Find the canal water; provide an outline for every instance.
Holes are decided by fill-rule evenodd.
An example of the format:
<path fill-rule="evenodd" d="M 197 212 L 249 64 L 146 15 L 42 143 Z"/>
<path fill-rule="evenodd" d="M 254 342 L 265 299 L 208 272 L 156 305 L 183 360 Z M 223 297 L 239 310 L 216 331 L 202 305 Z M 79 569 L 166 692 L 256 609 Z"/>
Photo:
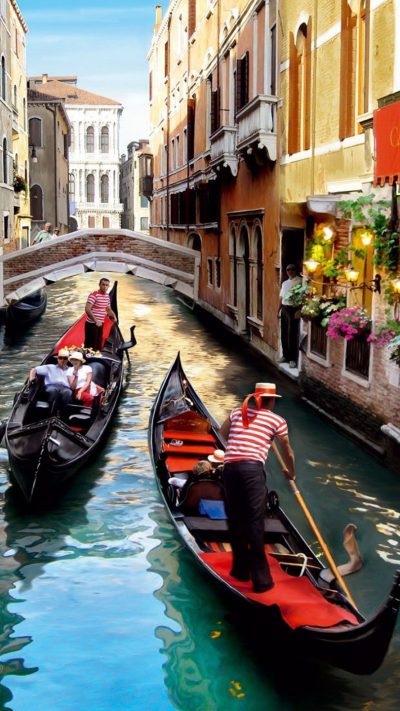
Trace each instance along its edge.
<path fill-rule="evenodd" d="M 359 709 L 394 710 L 399 708 L 400 629 L 398 624 L 389 655 L 378 672 L 368 678 L 356 677 L 291 654 L 277 655 L 271 639 L 259 640 L 262 653 L 237 627 L 213 585 L 202 574 L 180 542 L 162 506 L 153 476 L 147 446 L 147 428 L 150 409 L 162 379 L 179 350 L 190 381 L 219 421 L 260 380 L 277 380 L 277 373 L 226 340 L 221 333 L 211 333 L 168 289 L 124 275 L 119 278 L 120 324 L 127 336 L 131 323 L 136 323 L 137 347 L 131 351 L 132 364 L 112 432 L 99 458 L 78 476 L 54 510 L 34 513 L 22 509 L 8 484 L 6 451 L 0 448 L 0 674 L 0 708 L 16 711 L 101 711 L 180 709 L 184 711 L 291 711 Z M 343 526 L 352 521 L 358 526 L 358 539 L 364 558 L 364 568 L 346 581 L 362 613 L 374 613 L 388 593 L 396 568 L 400 567 L 398 478 L 360 447 L 326 423 L 283 382 L 278 380 L 278 388 L 285 396 L 276 408 L 288 420 L 297 459 L 298 483 L 338 563 L 346 561 L 341 542 Z M 97 285 L 99 274 L 90 274 L 48 287 L 48 312 L 25 334 L 13 342 L 0 330 L 0 418 L 6 417 L 29 369 L 40 361 L 57 338 L 82 312 L 86 294 Z M 278 489 L 282 504 L 296 524 L 318 550 L 302 514 L 274 461 L 269 466 L 270 487 Z"/>

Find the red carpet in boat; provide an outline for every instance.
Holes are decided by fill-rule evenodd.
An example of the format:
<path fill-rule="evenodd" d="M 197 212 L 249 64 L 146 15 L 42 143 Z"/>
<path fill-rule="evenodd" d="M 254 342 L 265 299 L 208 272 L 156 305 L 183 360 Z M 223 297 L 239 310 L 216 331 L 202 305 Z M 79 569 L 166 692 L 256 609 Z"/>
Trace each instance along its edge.
<path fill-rule="evenodd" d="M 84 314 L 81 319 L 64 335 L 56 345 L 54 352 L 57 353 L 62 348 L 69 348 L 73 346 L 80 348 L 84 342 L 84 336 L 86 316 Z M 106 317 L 103 328 L 103 347 L 105 341 L 109 335 L 114 322 L 107 317 Z"/>
<path fill-rule="evenodd" d="M 358 624 L 356 617 L 342 608 L 326 601 L 306 577 L 293 577 L 283 571 L 277 560 L 270 556 L 268 558 L 271 572 L 275 585 L 271 590 L 264 593 L 254 593 L 251 582 L 241 582 L 228 575 L 232 565 L 232 554 L 228 552 L 220 553 L 201 553 L 200 558 L 224 580 L 248 598 L 265 605 L 278 605 L 283 619 L 293 629 L 304 626 L 330 627 L 345 621 Z"/>

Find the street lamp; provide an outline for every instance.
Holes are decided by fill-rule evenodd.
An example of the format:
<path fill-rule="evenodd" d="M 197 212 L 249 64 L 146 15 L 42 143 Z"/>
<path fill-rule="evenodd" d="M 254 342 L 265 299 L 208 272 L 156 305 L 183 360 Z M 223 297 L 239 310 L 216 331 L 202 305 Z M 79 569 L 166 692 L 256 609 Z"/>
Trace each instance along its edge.
<path fill-rule="evenodd" d="M 304 265 L 307 270 L 308 274 L 313 274 L 317 269 L 320 263 L 315 260 L 311 259 L 304 262 Z"/>
<path fill-rule="evenodd" d="M 373 238 L 373 234 L 372 231 L 367 228 L 361 232 L 360 237 L 362 244 L 367 247 L 371 244 Z"/>
<path fill-rule="evenodd" d="M 36 150 L 36 149 L 35 145 L 32 145 L 31 158 L 32 163 L 37 163 L 38 161 Z"/>

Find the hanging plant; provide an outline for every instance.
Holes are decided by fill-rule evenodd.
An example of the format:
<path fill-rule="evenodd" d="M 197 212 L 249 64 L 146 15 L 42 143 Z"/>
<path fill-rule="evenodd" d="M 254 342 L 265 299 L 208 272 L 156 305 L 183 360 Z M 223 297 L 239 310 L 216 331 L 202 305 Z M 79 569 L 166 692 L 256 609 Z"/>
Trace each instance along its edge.
<path fill-rule="evenodd" d="M 346 340 L 351 340 L 370 331 L 372 323 L 368 313 L 363 309 L 359 307 L 353 307 L 349 308 L 341 308 L 329 317 L 327 332 L 327 336 L 334 339 L 342 337 Z"/>
<path fill-rule="evenodd" d="M 317 322 L 323 327 L 327 326 L 331 315 L 337 311 L 343 309 L 346 303 L 346 297 L 342 296 L 331 298 L 324 295 L 313 295 L 306 300 L 301 310 L 301 316 L 306 320 L 313 320 Z"/>
<path fill-rule="evenodd" d="M 389 341 L 386 346 L 390 352 L 390 360 L 394 361 L 400 367 L 400 335 L 399 335 Z"/>
<path fill-rule="evenodd" d="M 18 193 L 24 191 L 26 191 L 26 184 L 25 180 L 22 176 L 18 175 L 15 175 L 14 178 L 13 182 L 14 192 Z"/>

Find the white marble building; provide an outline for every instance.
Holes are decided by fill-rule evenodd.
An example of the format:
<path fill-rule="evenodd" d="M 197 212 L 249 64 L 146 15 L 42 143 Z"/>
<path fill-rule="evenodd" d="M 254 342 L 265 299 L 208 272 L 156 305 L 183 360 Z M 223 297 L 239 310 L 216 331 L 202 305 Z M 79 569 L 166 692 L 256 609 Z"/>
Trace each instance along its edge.
<path fill-rule="evenodd" d="M 76 87 L 76 77 L 52 77 L 43 76 L 30 78 L 30 85 L 45 84 L 42 90 L 51 95 L 64 99 L 67 114 L 72 127 L 69 154 L 70 173 L 69 186 L 70 212 L 70 229 L 93 228 L 119 228 L 121 224 L 121 214 L 123 210 L 119 195 L 119 138 L 120 118 L 123 108 L 118 102 Z"/>

